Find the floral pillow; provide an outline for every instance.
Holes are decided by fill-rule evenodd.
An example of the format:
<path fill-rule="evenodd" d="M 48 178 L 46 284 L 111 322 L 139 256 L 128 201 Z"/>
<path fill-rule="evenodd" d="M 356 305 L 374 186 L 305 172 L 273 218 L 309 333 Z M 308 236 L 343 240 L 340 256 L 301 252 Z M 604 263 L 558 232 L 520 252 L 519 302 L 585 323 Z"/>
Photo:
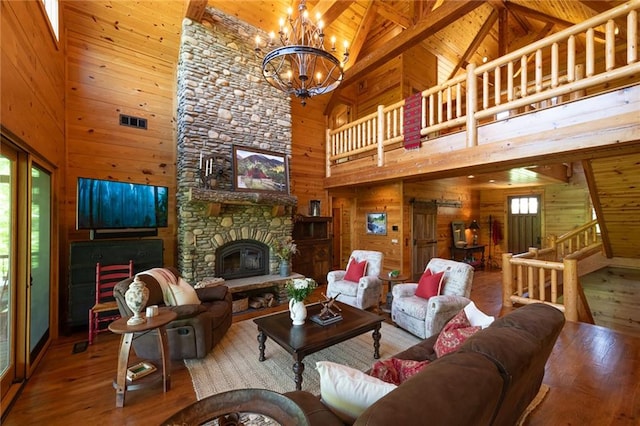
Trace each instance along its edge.
<path fill-rule="evenodd" d="M 375 362 L 368 374 L 385 382 L 399 385 L 409 378 L 423 369 L 429 362 L 429 360 L 420 361 L 399 359 L 400 358 L 391 358 Z"/>
<path fill-rule="evenodd" d="M 434 350 L 438 358 L 456 350 L 463 344 L 466 339 L 483 328 L 480 326 L 472 326 L 468 319 L 464 309 L 463 309 L 448 322 L 440 333 L 434 346 Z"/>
<path fill-rule="evenodd" d="M 360 279 L 365 275 L 367 264 L 366 258 L 359 262 L 355 258 L 351 258 L 349 263 L 347 267 L 347 270 L 345 275 L 344 280 L 358 283 Z"/>

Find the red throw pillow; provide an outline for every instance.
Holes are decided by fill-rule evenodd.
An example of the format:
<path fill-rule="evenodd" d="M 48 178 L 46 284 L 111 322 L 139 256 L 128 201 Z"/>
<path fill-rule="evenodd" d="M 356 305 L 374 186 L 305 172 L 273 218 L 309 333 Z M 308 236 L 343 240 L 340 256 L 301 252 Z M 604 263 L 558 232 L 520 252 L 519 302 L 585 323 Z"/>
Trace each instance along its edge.
<path fill-rule="evenodd" d="M 362 261 L 358 262 L 355 258 L 351 258 L 351 259 L 347 267 L 347 270 L 345 275 L 344 280 L 355 282 L 359 282 L 360 278 L 364 276 L 367 265 L 367 261 L 363 259 Z"/>
<path fill-rule="evenodd" d="M 483 328 L 479 326 L 471 326 L 464 310 L 463 309 L 447 323 L 439 335 L 434 346 L 434 350 L 438 358 L 456 350 L 463 344 L 466 339 Z"/>
<path fill-rule="evenodd" d="M 427 269 L 423 274 L 420 279 L 416 291 L 415 295 L 422 298 L 427 299 L 440 294 L 441 287 L 445 271 L 442 271 L 435 274 L 432 274 L 430 270 Z"/>
<path fill-rule="evenodd" d="M 406 380 L 423 369 L 430 361 L 428 360 L 421 361 L 411 360 L 407 360 L 396 358 L 389 358 L 389 359 L 375 362 L 368 374 L 381 380 L 392 384 L 399 385 Z"/>

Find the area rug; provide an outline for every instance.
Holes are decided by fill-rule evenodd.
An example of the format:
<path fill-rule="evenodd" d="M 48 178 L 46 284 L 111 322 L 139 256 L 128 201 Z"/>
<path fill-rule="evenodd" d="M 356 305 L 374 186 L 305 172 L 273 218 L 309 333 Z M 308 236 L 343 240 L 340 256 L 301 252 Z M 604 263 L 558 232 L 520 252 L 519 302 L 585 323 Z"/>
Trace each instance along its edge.
<path fill-rule="evenodd" d="M 549 385 L 542 384 L 536 396 L 522 414 L 516 426 L 523 426 L 527 418 L 531 413 L 543 400 L 549 390 Z"/>
<path fill-rule="evenodd" d="M 224 337 L 204 359 L 185 360 L 185 364 L 190 373 L 198 400 L 214 394 L 234 389 L 251 388 L 269 389 L 280 393 L 295 390 L 292 356 L 270 339 L 266 340 L 265 361 L 260 362 L 257 338 L 257 327 L 251 319 L 233 324 Z M 368 370 L 375 361 L 373 357 L 373 339 L 370 331 L 362 335 L 312 354 L 303 360 L 304 366 L 302 389 L 315 394 L 320 394 L 319 376 L 315 368 L 315 362 L 325 360 L 347 365 L 362 371 Z M 380 359 L 388 358 L 420 341 L 418 338 L 392 325 L 382 323 L 381 334 Z"/>

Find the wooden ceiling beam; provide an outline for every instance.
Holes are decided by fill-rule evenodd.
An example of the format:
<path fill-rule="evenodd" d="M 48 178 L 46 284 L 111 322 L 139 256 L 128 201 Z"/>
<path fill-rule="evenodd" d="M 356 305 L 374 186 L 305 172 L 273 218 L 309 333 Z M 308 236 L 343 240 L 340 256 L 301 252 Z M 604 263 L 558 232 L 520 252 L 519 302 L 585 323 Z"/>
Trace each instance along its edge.
<path fill-rule="evenodd" d="M 527 169 L 538 174 L 552 179 L 562 183 L 569 183 L 569 180 L 573 172 L 572 169 L 571 163 L 563 163 L 559 164 L 556 164 L 539 166 L 535 167 L 527 167 Z"/>
<path fill-rule="evenodd" d="M 510 3 L 509 8 L 514 11 L 529 17 L 540 21 L 554 24 L 559 26 L 564 29 L 568 28 L 576 24 L 529 8 L 514 3 Z M 605 35 L 600 31 L 595 31 L 594 33 L 595 37 L 601 40 L 605 40 Z"/>
<path fill-rule="evenodd" d="M 359 61 L 346 71 L 343 84 L 348 84 L 353 83 L 373 69 L 378 67 L 437 32 L 449 25 L 483 4 L 484 2 L 469 1 L 471 2 L 455 1 L 453 2 L 446 2 L 432 12 L 425 18 L 412 27 L 404 31 L 383 47 L 363 57 Z"/>
<path fill-rule="evenodd" d="M 555 24 L 563 28 L 568 28 L 574 25 L 574 23 L 561 19 L 551 15 L 546 14 L 536 10 L 525 7 L 515 3 L 509 3 L 508 8 L 513 12 L 517 12 L 521 14 L 543 22 L 550 22 Z"/>
<path fill-rule="evenodd" d="M 508 13 L 507 9 L 502 9 L 498 11 L 499 16 L 498 31 L 498 58 L 503 56 L 507 53 L 508 39 Z"/>
<path fill-rule="evenodd" d="M 530 27 L 527 21 L 519 16 L 519 15 L 511 11 L 510 8 L 511 3 L 507 3 L 503 0 L 486 0 L 494 9 L 499 10 L 507 10 L 519 25 L 521 29 L 525 34 L 530 31 Z"/>
<path fill-rule="evenodd" d="M 201 22 L 204 14 L 205 9 L 207 5 L 207 0 L 187 0 L 187 5 L 186 9 L 185 16 L 190 19 L 197 22 Z"/>
<path fill-rule="evenodd" d="M 498 17 L 499 12 L 494 9 L 483 25 L 478 33 L 463 55 L 461 59 L 455 66 L 448 78 L 448 80 L 454 77 L 458 70 L 465 67 L 469 62 L 469 60 L 490 32 L 492 28 Z"/>
<path fill-rule="evenodd" d="M 358 28 L 349 50 L 349 62 L 345 65 L 345 69 L 348 69 L 348 65 L 355 63 L 360 53 L 368 35 L 374 23 L 379 3 L 373 1 L 368 4 L 362 21 Z"/>
<path fill-rule="evenodd" d="M 371 1 L 367 6 L 363 19 L 357 31 L 350 48 L 349 60 L 345 66 L 347 70 L 349 65 L 355 63 L 361 51 L 368 34 L 370 31 L 374 23 L 378 6 L 378 2 Z M 332 111 L 334 107 L 340 103 L 345 103 L 341 90 L 338 89 L 331 94 L 331 98 L 325 107 L 324 114 L 327 115 Z"/>
<path fill-rule="evenodd" d="M 342 13 L 348 9 L 354 1 L 348 0 L 342 1 L 333 0 L 329 1 L 321 1 L 311 10 L 309 10 L 309 16 L 315 20 L 315 16 L 319 13 L 321 15 L 325 28 L 329 27 L 332 23 L 338 19 Z"/>
<path fill-rule="evenodd" d="M 395 10 L 392 6 L 385 2 L 375 2 L 377 6 L 377 11 L 379 15 L 386 19 L 391 21 L 405 29 L 410 27 L 414 24 L 411 18 L 404 15 Z"/>

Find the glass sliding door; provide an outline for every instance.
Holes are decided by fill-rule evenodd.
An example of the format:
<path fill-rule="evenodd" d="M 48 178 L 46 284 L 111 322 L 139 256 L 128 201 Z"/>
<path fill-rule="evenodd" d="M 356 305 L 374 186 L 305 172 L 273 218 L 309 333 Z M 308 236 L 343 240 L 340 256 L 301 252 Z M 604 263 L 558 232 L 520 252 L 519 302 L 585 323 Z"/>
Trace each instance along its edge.
<path fill-rule="evenodd" d="M 51 174 L 34 164 L 31 169 L 31 239 L 30 243 L 31 251 L 31 272 L 29 286 L 30 304 L 29 363 L 33 363 L 49 338 L 50 318 L 50 302 L 51 264 L 50 260 L 51 210 Z"/>
<path fill-rule="evenodd" d="M 15 318 L 16 306 L 15 291 L 16 287 L 15 268 L 16 260 L 13 255 L 16 251 L 15 247 L 17 175 L 17 153 L 0 141 L 0 276 L 0 393 L 0 398 L 5 396 L 15 378 L 15 343 L 16 333 Z"/>

